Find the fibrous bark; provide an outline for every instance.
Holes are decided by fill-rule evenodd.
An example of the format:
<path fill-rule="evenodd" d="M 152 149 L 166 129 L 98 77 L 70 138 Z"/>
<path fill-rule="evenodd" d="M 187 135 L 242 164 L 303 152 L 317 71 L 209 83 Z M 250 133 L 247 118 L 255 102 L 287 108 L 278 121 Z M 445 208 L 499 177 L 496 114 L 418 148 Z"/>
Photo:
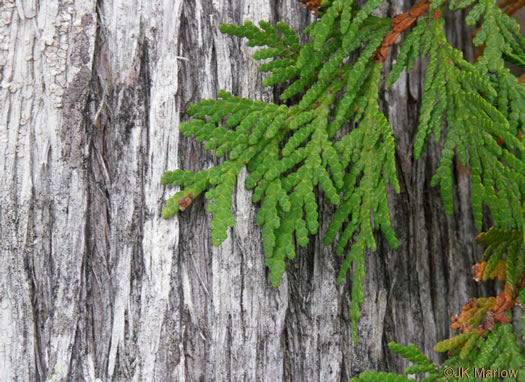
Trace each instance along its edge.
<path fill-rule="evenodd" d="M 390 120 L 398 146 L 398 173 L 402 189 L 401 195 L 390 194 L 391 214 L 400 245 L 395 252 L 378 236 L 378 251 L 367 258 L 365 297 L 358 329 L 359 343 L 353 343 L 348 312 L 348 282 L 338 287 L 335 282 L 340 260 L 316 238 L 308 248 L 300 250 L 277 290 L 270 287 L 250 193 L 244 189 L 245 173 L 240 177 L 234 199 L 236 225 L 220 248 L 211 247 L 206 202 L 199 198 L 185 211 L 169 221 L 160 217 L 163 201 L 174 191 L 159 184 L 163 171 L 179 168 L 197 170 L 211 167 L 219 161 L 194 140 L 179 136 L 178 125 L 188 104 L 203 98 L 214 98 L 220 88 L 236 95 L 275 102 L 274 92 L 260 86 L 263 77 L 244 42 L 219 34 L 218 24 L 281 19 L 300 32 L 313 18 L 297 1 L 177 0 L 164 2 L 112 0 L 6 0 L 0 3 L 0 167 L 2 175 L 0 217 L 1 248 L 0 277 L 0 373 L 2 380 L 151 381 L 344 381 L 366 369 L 401 370 L 402 362 L 386 348 L 387 341 L 414 342 L 429 354 L 434 343 L 448 335 L 448 319 L 467 299 L 473 288 L 467 272 L 476 252 L 466 173 L 458 166 L 457 210 L 453 217 L 445 217 L 438 192 L 428 185 L 439 159 L 435 148 L 415 163 L 410 150 L 417 122 L 417 100 L 421 98 L 423 61 L 385 93 L 383 107 Z M 407 10 L 411 3 L 402 1 L 382 6 L 380 15 L 394 15 Z M 464 33 L 458 21 L 449 23 L 451 39 Z M 323 206 L 321 233 L 326 229 L 332 210 Z"/>

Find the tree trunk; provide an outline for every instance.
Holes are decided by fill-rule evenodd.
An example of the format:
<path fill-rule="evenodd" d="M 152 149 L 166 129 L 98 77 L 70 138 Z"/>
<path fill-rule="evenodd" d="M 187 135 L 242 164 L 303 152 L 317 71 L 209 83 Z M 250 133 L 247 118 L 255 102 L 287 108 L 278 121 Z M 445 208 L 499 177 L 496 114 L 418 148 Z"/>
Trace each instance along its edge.
<path fill-rule="evenodd" d="M 245 20 L 283 20 L 300 32 L 313 18 L 294 0 L 183 0 L 156 2 L 148 0 L 5 0 L 0 3 L 0 166 L 2 173 L 0 221 L 2 259 L 0 266 L 0 375 L 4 381 L 345 381 L 366 369 L 401 370 L 405 364 L 385 346 L 390 340 L 420 345 L 430 355 L 434 343 L 448 335 L 448 320 L 475 290 L 468 271 L 477 252 L 470 209 L 468 178 L 460 166 L 457 170 L 456 212 L 447 218 L 437 189 L 430 188 L 429 181 L 439 160 L 435 144 L 418 162 L 413 160 L 411 146 L 417 124 L 417 101 L 422 98 L 422 61 L 409 76 L 405 74 L 384 96 L 383 108 L 392 125 L 397 146 L 398 172 L 402 193 L 389 195 L 391 214 L 400 245 L 394 252 L 378 234 L 378 251 L 367 255 L 364 303 L 358 329 L 359 342 L 353 343 L 348 311 L 350 275 L 344 285 L 337 286 L 335 280 L 341 260 L 317 238 L 290 263 L 278 290 L 270 287 L 250 193 L 244 189 L 245 171 L 240 178 L 234 198 L 236 225 L 220 248 L 211 247 L 207 203 L 202 197 L 170 221 L 159 216 L 164 202 L 174 191 L 159 185 L 162 172 L 178 168 L 200 170 L 219 163 L 194 140 L 179 136 L 178 126 L 187 105 L 202 98 L 214 98 L 220 88 L 237 95 L 267 101 L 276 100 L 272 90 L 262 88 L 257 65 L 243 41 L 220 34 L 219 23 L 241 23 Z M 448 21 L 449 37 L 458 43 L 471 40 L 460 15 Z M 407 10 L 411 4 L 404 0 L 381 6 L 380 15 L 393 15 Z M 332 210 L 321 206 L 321 234 L 327 228 Z"/>

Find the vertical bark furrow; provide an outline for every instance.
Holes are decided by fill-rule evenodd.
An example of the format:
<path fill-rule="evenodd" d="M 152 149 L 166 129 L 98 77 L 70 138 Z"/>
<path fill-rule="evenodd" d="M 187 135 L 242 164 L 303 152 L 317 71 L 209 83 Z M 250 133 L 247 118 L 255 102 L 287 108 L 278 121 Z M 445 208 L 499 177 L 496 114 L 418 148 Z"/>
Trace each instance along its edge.
<path fill-rule="evenodd" d="M 31 171 L 33 155 L 32 151 L 31 116 L 27 117 L 22 125 L 22 110 L 27 102 L 22 96 L 27 86 L 24 79 L 32 62 L 26 61 L 18 67 L 14 61 L 24 58 L 28 46 L 16 46 L 13 37 L 22 38 L 24 27 L 23 21 L 19 18 L 15 2 L 5 2 L 0 5 L 0 78 L 1 82 L 0 101 L 0 162 L 2 174 L 0 178 L 4 180 L 0 186 L 2 203 L 0 207 L 1 256 L 0 277 L 1 282 L 0 291 L 0 374 L 9 379 L 17 378 L 34 379 L 37 375 L 34 367 L 18 372 L 17 367 L 27 362 L 35 366 L 36 362 L 34 353 L 35 341 L 34 310 L 31 302 L 35 297 L 35 289 L 31 281 L 31 272 L 30 253 L 35 237 L 32 231 L 31 217 L 32 205 L 31 198 L 33 191 Z"/>
<path fill-rule="evenodd" d="M 35 379 L 36 375 L 59 379 L 65 378 L 68 372 L 76 329 L 76 318 L 81 287 L 80 274 L 85 248 L 86 205 L 85 201 L 86 181 L 82 161 L 81 143 L 85 136 L 82 121 L 77 115 L 84 108 L 86 94 L 85 81 L 77 81 L 79 72 L 90 76 L 93 39 L 88 38 L 77 41 L 71 27 L 72 23 L 84 19 L 88 21 L 82 26 L 87 36 L 92 36 L 89 22 L 92 12 L 89 2 L 68 6 L 48 3 L 36 12 L 31 2 L 12 2 L 2 4 L 4 27 L 8 30 L 7 37 L 2 33 L 3 46 L 7 46 L 7 59 L 2 61 L 2 106 L 8 138 L 6 155 L 10 163 L 3 165 L 3 178 L 11 179 L 7 188 L 2 190 L 2 200 L 9 198 L 0 224 L 10 236 L 5 238 L 9 253 L 1 269 L 7 288 L 16 288 L 7 294 L 13 303 L 9 321 L 20 324 L 7 336 L 14 338 L 3 361 L 9 359 L 9 366 L 2 375 L 29 380 Z M 62 117 L 64 89 L 69 89 L 75 100 L 67 120 Z M 76 62 L 68 49 L 82 49 L 82 62 Z M 65 133 L 66 126 L 76 133 L 75 140 Z M 9 216 L 17 216 L 13 224 L 9 224 Z M 65 66 L 72 77 L 65 78 Z M 35 286 L 30 296 L 29 283 Z M 70 156 L 72 146 L 77 152 Z M 40 315 L 37 320 L 32 314 Z M 12 12 L 8 18 L 9 7 Z"/>

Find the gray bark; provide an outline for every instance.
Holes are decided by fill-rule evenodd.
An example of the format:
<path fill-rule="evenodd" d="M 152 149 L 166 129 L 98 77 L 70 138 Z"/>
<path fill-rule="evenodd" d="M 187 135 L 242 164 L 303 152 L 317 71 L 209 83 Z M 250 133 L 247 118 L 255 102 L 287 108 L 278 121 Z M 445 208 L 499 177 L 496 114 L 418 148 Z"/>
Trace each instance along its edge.
<path fill-rule="evenodd" d="M 429 187 L 429 180 L 439 161 L 435 145 L 417 163 L 410 152 L 417 122 L 417 101 L 422 97 L 421 61 L 410 75 L 403 74 L 395 86 L 384 94 L 384 110 L 391 122 L 398 147 L 398 173 L 402 189 L 399 195 L 389 193 L 391 214 L 400 245 L 394 252 L 378 234 L 378 251 L 367 255 L 364 303 L 358 329 L 359 343 L 353 343 L 348 309 L 350 276 L 341 287 L 334 283 L 341 260 L 317 238 L 291 262 L 278 290 L 269 284 L 251 194 L 244 189 L 245 172 L 240 177 L 234 199 L 236 225 L 219 249 L 211 246 L 206 202 L 201 198 L 171 221 L 160 218 L 163 202 L 174 192 L 159 185 L 162 172 L 177 168 L 200 170 L 219 162 L 192 139 L 181 137 L 177 131 L 186 105 L 202 98 L 214 98 L 220 88 L 238 95 L 268 101 L 275 100 L 273 90 L 261 88 L 262 77 L 244 42 L 219 34 L 218 23 L 240 23 L 246 20 L 284 20 L 300 31 L 313 19 L 296 1 L 186 0 L 155 2 L 148 0 L 5 0 L 0 2 L 0 177 L 0 218 L 1 248 L 0 279 L 0 375 L 4 381 L 344 381 L 366 369 L 400 370 L 405 364 L 385 347 L 390 340 L 418 344 L 430 355 L 433 344 L 448 335 L 448 321 L 475 290 L 468 272 L 476 254 L 466 174 L 459 169 L 455 216 L 445 217 L 438 190 Z M 459 42 L 471 38 L 459 18 L 449 23 L 450 38 Z M 382 7 L 381 14 L 398 14 L 411 6 L 404 0 Z M 323 206 L 321 232 L 325 231 L 331 210 Z"/>

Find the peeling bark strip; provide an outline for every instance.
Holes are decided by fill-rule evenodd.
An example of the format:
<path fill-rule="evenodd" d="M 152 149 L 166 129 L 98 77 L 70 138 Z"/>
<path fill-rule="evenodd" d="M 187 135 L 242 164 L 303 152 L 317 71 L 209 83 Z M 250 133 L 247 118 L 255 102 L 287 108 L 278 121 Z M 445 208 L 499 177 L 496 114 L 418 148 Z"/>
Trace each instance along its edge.
<path fill-rule="evenodd" d="M 415 101 L 421 97 L 421 63 L 384 94 L 384 108 L 393 126 L 398 148 L 398 166 L 405 193 L 388 196 L 400 249 L 394 252 L 378 237 L 378 252 L 367 257 L 367 273 L 358 344 L 353 344 L 348 314 L 349 290 L 334 284 L 340 260 L 317 239 L 306 249 L 299 250 L 278 290 L 270 287 L 250 193 L 244 189 L 245 172 L 241 177 L 234 198 L 237 223 L 220 249 L 210 245 L 209 219 L 203 198 L 188 201 L 185 212 L 166 222 L 159 215 L 168 190 L 159 184 L 164 170 L 179 168 L 198 170 L 219 162 L 193 140 L 179 136 L 177 128 L 186 105 L 202 97 L 213 98 L 221 87 L 239 96 L 275 101 L 273 90 L 260 87 L 262 76 L 244 44 L 218 32 L 219 23 L 242 23 L 245 19 L 289 22 L 297 30 L 303 30 L 312 16 L 295 0 L 273 2 L 238 0 L 177 0 L 164 2 L 113 0 L 5 0 L 0 3 L 0 163 L 1 174 L 0 195 L 0 377 L 7 381 L 345 381 L 367 368 L 401 370 L 400 360 L 385 349 L 387 341 L 413 342 L 430 353 L 434 343 L 448 335 L 448 319 L 474 291 L 467 269 L 474 262 L 473 227 L 467 203 L 458 203 L 454 218 L 445 217 L 438 192 L 429 188 L 429 180 L 438 163 L 435 149 L 414 163 L 409 150 L 417 120 Z M 411 7 L 403 1 L 382 7 L 381 14 L 399 14 Z M 450 39 L 460 43 L 470 35 L 465 31 L 450 31 Z M 469 185 L 461 180 L 457 200 L 466 201 Z M 332 209 L 323 206 L 321 233 L 328 223 Z"/>

